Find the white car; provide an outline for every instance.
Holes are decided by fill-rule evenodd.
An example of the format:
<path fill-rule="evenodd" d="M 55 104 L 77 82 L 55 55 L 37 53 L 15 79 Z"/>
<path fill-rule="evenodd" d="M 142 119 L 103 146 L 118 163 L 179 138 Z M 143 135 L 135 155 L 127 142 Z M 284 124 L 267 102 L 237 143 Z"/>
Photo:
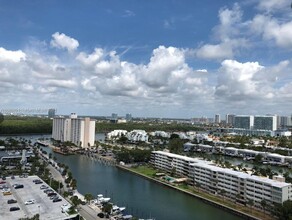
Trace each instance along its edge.
<path fill-rule="evenodd" d="M 61 207 L 62 211 L 62 213 L 68 212 L 67 211 L 70 209 L 71 205 L 67 203 L 65 205 L 64 203 Z"/>
<path fill-rule="evenodd" d="M 36 203 L 35 202 L 35 200 L 33 199 L 29 199 L 31 200 L 27 200 L 25 203 L 25 205 L 28 205 Z"/>

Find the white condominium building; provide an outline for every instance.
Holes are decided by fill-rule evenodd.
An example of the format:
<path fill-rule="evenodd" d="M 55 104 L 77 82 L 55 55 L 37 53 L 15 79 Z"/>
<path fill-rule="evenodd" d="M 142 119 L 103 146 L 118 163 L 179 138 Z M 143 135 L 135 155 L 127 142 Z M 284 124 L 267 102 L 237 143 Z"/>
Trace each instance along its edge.
<path fill-rule="evenodd" d="M 112 139 L 119 138 L 126 135 L 127 134 L 127 130 L 114 130 L 110 132 L 107 134 L 107 139 L 111 140 Z"/>
<path fill-rule="evenodd" d="M 87 117 L 88 118 L 77 118 L 77 114 L 71 114 L 70 118 L 54 118 L 53 121 L 53 125 L 52 138 L 59 141 L 64 142 L 68 141 L 74 143 L 74 144 L 83 148 L 88 148 L 86 147 L 94 146 L 95 138 L 95 120 L 93 120 Z"/>
<path fill-rule="evenodd" d="M 146 131 L 142 130 L 132 130 L 132 131 L 127 133 L 127 135 L 126 135 L 129 141 L 137 142 L 140 141 L 144 142 L 148 142 L 148 135 Z"/>
<path fill-rule="evenodd" d="M 244 204 L 249 200 L 253 201 L 255 206 L 260 207 L 261 201 L 264 200 L 269 204 L 278 203 L 282 203 L 287 200 L 292 198 L 292 188 L 291 184 L 248 174 L 241 172 L 219 167 L 211 163 L 211 162 L 170 153 L 159 151 L 153 151 L 151 155 L 151 163 L 157 168 L 169 172 L 175 171 L 180 176 L 188 177 L 191 184 L 203 188 L 213 194 L 219 194 L 230 199 Z"/>

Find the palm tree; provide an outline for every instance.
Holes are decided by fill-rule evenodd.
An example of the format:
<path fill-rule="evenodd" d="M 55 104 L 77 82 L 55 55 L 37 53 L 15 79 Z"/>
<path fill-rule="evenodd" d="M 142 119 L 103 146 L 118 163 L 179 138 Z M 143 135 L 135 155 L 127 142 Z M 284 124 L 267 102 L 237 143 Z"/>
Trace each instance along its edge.
<path fill-rule="evenodd" d="M 255 202 L 251 199 L 248 199 L 247 201 L 247 205 L 251 207 L 251 214 L 253 209 L 254 203 Z"/>
<path fill-rule="evenodd" d="M 77 187 L 77 180 L 76 179 L 72 179 L 71 184 L 70 184 L 73 189 L 76 189 Z"/>
<path fill-rule="evenodd" d="M 223 197 L 223 201 L 225 201 L 225 198 L 226 190 L 222 189 L 219 191 L 219 195 L 220 193 Z"/>
<path fill-rule="evenodd" d="M 235 199 L 236 203 L 237 205 L 237 202 L 241 200 L 241 196 L 239 192 L 236 196 L 236 201 Z"/>
<path fill-rule="evenodd" d="M 87 192 L 84 196 L 85 200 L 88 202 L 94 198 L 92 194 L 88 193 Z"/>
<path fill-rule="evenodd" d="M 267 203 L 265 199 L 261 200 L 261 205 L 263 209 L 263 210 L 265 214 L 265 210 L 267 206 Z"/>
<path fill-rule="evenodd" d="M 200 190 L 201 184 L 199 182 L 195 181 L 194 183 L 197 188 L 198 192 L 200 192 Z"/>

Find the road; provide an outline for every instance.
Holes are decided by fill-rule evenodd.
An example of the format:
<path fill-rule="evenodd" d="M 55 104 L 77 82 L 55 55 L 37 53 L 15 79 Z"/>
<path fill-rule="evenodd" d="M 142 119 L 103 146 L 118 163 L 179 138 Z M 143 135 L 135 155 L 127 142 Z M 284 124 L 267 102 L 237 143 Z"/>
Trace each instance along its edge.
<path fill-rule="evenodd" d="M 102 220 L 106 218 L 101 219 L 96 215 L 100 212 L 97 210 L 95 210 L 91 208 L 87 205 L 80 205 L 78 207 L 77 206 L 79 214 L 85 219 L 88 220 Z M 65 191 L 68 191 L 67 184 L 66 186 L 65 179 L 57 169 L 50 164 L 47 165 L 49 166 L 47 166 L 50 171 L 52 178 L 58 181 L 62 182 Z M 68 202 L 70 202 L 69 200 Z"/>
<path fill-rule="evenodd" d="M 102 220 L 106 218 L 100 218 L 97 216 L 98 212 L 94 210 L 87 205 L 79 205 L 78 208 L 80 215 L 86 219 L 87 220 Z"/>

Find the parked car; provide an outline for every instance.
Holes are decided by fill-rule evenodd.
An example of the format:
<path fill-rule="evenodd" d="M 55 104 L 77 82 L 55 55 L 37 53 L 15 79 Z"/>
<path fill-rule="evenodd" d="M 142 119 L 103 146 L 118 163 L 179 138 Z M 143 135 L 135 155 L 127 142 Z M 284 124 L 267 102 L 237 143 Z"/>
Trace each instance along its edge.
<path fill-rule="evenodd" d="M 17 201 L 18 200 L 10 199 L 6 202 L 9 204 L 17 203 Z"/>
<path fill-rule="evenodd" d="M 63 200 L 61 198 L 57 198 L 53 200 L 54 204 L 56 202 L 59 202 Z"/>
<path fill-rule="evenodd" d="M 12 207 L 11 206 L 10 211 L 16 211 L 21 209 L 18 207 Z"/>
<path fill-rule="evenodd" d="M 44 192 L 45 193 L 53 192 L 53 190 L 51 189 L 45 189 Z"/>
<path fill-rule="evenodd" d="M 33 199 L 29 199 L 31 200 L 27 200 L 25 203 L 25 205 L 28 205 L 36 203 L 35 202 L 35 200 Z"/>
<path fill-rule="evenodd" d="M 33 183 L 37 184 L 41 184 L 44 183 L 40 180 L 38 180 Z"/>
<path fill-rule="evenodd" d="M 7 182 L 4 181 L 0 181 L 0 184 L 5 184 Z"/>
<path fill-rule="evenodd" d="M 49 187 L 45 185 L 41 185 L 40 188 L 41 190 L 46 189 L 50 188 Z"/>
<path fill-rule="evenodd" d="M 58 194 L 54 192 L 51 192 L 47 194 L 49 196 L 47 197 L 55 196 Z"/>
<path fill-rule="evenodd" d="M 9 191 L 5 191 L 7 192 L 3 192 L 4 197 L 5 196 L 7 195 L 11 195 L 13 194 Z"/>
<path fill-rule="evenodd" d="M 50 200 L 53 200 L 59 198 L 58 195 L 54 195 L 50 197 Z"/>
<path fill-rule="evenodd" d="M 24 188 L 24 185 L 22 184 L 15 184 L 14 187 L 14 189 L 17 189 Z"/>

